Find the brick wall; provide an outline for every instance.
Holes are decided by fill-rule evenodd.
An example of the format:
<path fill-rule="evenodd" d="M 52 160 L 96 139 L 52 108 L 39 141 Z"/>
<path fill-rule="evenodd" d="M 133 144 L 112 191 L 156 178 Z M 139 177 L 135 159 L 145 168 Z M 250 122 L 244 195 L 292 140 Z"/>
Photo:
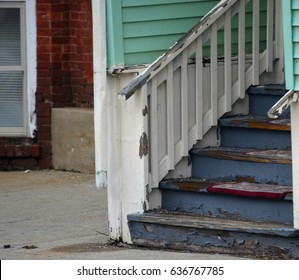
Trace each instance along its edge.
<path fill-rule="evenodd" d="M 37 131 L 35 139 L 21 138 L 0 138 L 0 170 L 46 169 L 52 167 L 51 136 L 51 116 L 52 108 L 71 107 L 93 108 L 93 75 L 92 52 L 92 25 L 91 0 L 36 0 L 37 22 L 37 82 L 36 99 Z"/>

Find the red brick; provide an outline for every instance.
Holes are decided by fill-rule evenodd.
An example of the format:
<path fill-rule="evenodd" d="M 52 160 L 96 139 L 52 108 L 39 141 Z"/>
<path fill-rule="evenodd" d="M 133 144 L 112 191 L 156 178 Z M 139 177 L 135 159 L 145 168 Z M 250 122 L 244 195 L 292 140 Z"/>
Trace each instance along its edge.
<path fill-rule="evenodd" d="M 46 11 L 50 11 L 51 9 L 51 4 L 47 3 L 45 3 L 37 2 L 36 5 L 36 9 L 40 12 Z"/>
<path fill-rule="evenodd" d="M 48 62 L 51 61 L 51 55 L 48 53 L 38 53 L 37 58 L 38 61 Z"/>
<path fill-rule="evenodd" d="M 47 30 L 51 32 L 50 28 L 51 26 L 51 22 L 47 19 L 45 19 L 44 13 L 41 18 L 37 20 L 37 34 L 40 36 L 49 36 L 47 35 L 42 34 L 42 32 L 47 31 Z M 49 35 L 51 34 L 50 32 Z"/>
<path fill-rule="evenodd" d="M 72 87 L 70 86 L 53 86 L 52 89 L 53 94 L 66 94 L 72 91 Z"/>
<path fill-rule="evenodd" d="M 38 71 L 40 69 L 51 69 L 52 65 L 52 63 L 50 62 L 44 62 L 38 61 L 37 63 L 37 67 Z"/>
<path fill-rule="evenodd" d="M 3 157 L 7 156 L 6 155 L 6 147 L 4 145 L 0 145 L 0 158 Z"/>
<path fill-rule="evenodd" d="M 51 37 L 45 36 L 41 36 L 37 35 L 37 43 L 43 45 L 50 45 L 52 41 Z"/>
<path fill-rule="evenodd" d="M 49 103 L 38 103 L 37 106 L 37 115 L 38 119 L 40 117 L 51 117 L 51 104 Z"/>
<path fill-rule="evenodd" d="M 38 168 L 36 160 L 32 158 L 25 158 L 23 159 L 17 159 L 13 160 L 12 165 L 12 170 L 36 170 Z"/>
<path fill-rule="evenodd" d="M 51 77 L 51 71 L 46 69 L 47 70 L 40 70 L 37 72 L 37 76 L 38 80 L 40 78 L 46 78 Z"/>
<path fill-rule="evenodd" d="M 52 11 L 54 12 L 58 12 L 69 11 L 69 5 L 67 4 L 52 4 Z"/>
<path fill-rule="evenodd" d="M 49 159 L 40 159 L 39 162 L 39 168 L 42 169 L 48 169 L 52 168 L 52 160 L 48 158 Z"/>
<path fill-rule="evenodd" d="M 24 157 L 24 153 L 23 146 L 22 145 L 18 145 L 16 146 L 15 147 L 15 157 Z"/>
<path fill-rule="evenodd" d="M 6 151 L 6 156 L 9 157 L 14 157 L 15 155 L 15 151 L 13 150 L 15 150 L 13 145 L 6 145 L 5 149 Z"/>
<path fill-rule="evenodd" d="M 38 34 L 39 37 L 46 37 L 50 38 L 52 35 L 52 30 L 50 29 L 39 29 Z"/>
<path fill-rule="evenodd" d="M 0 171 L 10 171 L 11 169 L 11 160 L 10 160 L 6 158 L 1 158 L 0 161 Z"/>
<path fill-rule="evenodd" d="M 26 157 L 30 157 L 32 154 L 32 145 L 24 145 L 23 148 L 23 156 Z"/>
<path fill-rule="evenodd" d="M 38 84 L 38 80 L 37 82 L 38 86 L 37 87 L 37 92 L 36 90 L 37 95 L 43 95 L 50 94 L 51 92 L 51 87 L 47 86 L 43 86 Z M 42 101 L 44 100 L 39 100 Z"/>
<path fill-rule="evenodd" d="M 38 145 L 32 145 L 31 147 L 31 151 L 32 157 L 39 157 L 40 155 L 40 146 Z"/>
<path fill-rule="evenodd" d="M 49 117 L 38 117 L 37 119 L 37 123 L 38 127 L 45 125 L 51 125 L 51 118 Z"/>
<path fill-rule="evenodd" d="M 52 23 L 52 28 L 55 29 L 60 29 L 65 28 L 69 26 L 69 20 L 53 20 Z"/>

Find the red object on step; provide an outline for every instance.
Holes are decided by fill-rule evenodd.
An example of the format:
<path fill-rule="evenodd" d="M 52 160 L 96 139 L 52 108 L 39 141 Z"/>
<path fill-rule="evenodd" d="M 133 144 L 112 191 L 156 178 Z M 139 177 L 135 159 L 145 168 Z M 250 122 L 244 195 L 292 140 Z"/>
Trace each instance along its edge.
<path fill-rule="evenodd" d="M 218 193 L 235 195 L 249 197 L 271 198 L 274 199 L 284 199 L 287 193 L 292 193 L 292 187 L 286 186 L 273 185 L 265 184 L 257 184 L 244 182 L 240 183 L 232 182 L 228 182 L 230 183 L 225 183 L 209 186 L 207 189 L 208 192 L 214 193 Z"/>

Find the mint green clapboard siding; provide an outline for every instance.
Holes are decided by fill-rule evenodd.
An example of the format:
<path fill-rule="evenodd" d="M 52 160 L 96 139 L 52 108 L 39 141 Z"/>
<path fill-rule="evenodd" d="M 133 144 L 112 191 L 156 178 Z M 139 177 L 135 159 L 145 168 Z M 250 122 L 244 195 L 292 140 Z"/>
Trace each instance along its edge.
<path fill-rule="evenodd" d="M 294 90 L 299 91 L 299 0 L 282 0 L 283 6 L 283 19 L 284 37 L 285 59 L 285 73 L 286 85 L 287 89 L 291 89 Z"/>
<path fill-rule="evenodd" d="M 152 62 L 162 54 L 182 36 L 210 10 L 220 1 L 218 0 L 116 0 L 107 0 L 107 21 L 108 45 L 107 49 L 108 55 L 108 67 L 120 65 L 130 65 L 147 64 Z M 252 25 L 252 0 L 246 5 L 246 52 L 250 53 L 251 49 Z M 261 12 L 262 16 L 260 32 L 261 36 L 261 50 L 265 49 L 266 29 L 266 1 L 261 1 Z M 232 49 L 233 53 L 237 53 L 238 27 L 238 15 L 232 19 Z M 219 30 L 218 43 L 219 41 L 218 54 L 220 57 L 224 51 L 224 34 L 223 30 Z M 207 42 L 204 52 L 205 56 L 209 56 L 209 42 Z"/>

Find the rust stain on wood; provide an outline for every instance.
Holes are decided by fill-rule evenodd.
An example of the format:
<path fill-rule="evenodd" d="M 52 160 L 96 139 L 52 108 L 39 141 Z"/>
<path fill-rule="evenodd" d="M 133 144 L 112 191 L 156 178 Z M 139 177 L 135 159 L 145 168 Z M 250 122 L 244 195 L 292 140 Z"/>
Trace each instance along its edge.
<path fill-rule="evenodd" d="M 291 131 L 291 128 L 290 119 L 280 119 L 274 120 L 266 118 L 262 118 L 250 117 L 248 118 L 235 118 L 228 121 L 228 123 L 234 126 L 243 127 L 253 128 L 258 129 L 276 130 L 285 131 Z"/>

